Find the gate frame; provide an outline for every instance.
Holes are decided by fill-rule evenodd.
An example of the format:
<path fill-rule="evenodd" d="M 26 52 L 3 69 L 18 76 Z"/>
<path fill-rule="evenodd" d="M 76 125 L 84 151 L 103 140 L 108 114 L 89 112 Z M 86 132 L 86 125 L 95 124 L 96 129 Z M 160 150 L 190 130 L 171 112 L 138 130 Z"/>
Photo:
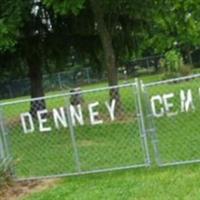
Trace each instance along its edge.
<path fill-rule="evenodd" d="M 200 78 L 200 74 L 194 74 L 192 75 L 169 79 L 168 80 L 158 81 L 147 83 L 143 83 L 143 81 L 141 81 L 141 87 L 144 94 L 146 103 L 148 108 L 147 113 L 148 111 L 147 117 L 149 117 L 150 118 L 152 127 L 148 128 L 147 126 L 146 129 L 147 133 L 149 132 L 151 136 L 151 140 L 153 145 L 154 152 L 154 156 L 156 161 L 156 164 L 160 167 L 174 166 L 187 164 L 191 164 L 200 163 L 200 159 L 190 160 L 183 160 L 172 162 L 162 162 L 160 155 L 159 147 L 158 142 L 159 144 L 157 129 L 155 122 L 156 118 L 153 115 L 152 109 L 150 103 L 150 99 L 149 95 L 148 90 L 147 88 L 155 86 L 162 85 L 170 83 L 178 82 L 178 83 L 182 81 L 189 80 L 196 78 Z"/>
<path fill-rule="evenodd" d="M 2 159 L 0 161 L 0 169 L 4 171 L 8 170 L 9 169 L 12 175 L 13 176 L 14 176 L 14 172 L 12 166 L 11 148 L 10 142 L 9 141 L 7 132 L 6 127 L 6 126 L 3 114 L 3 105 L 2 107 L 0 103 L 0 151 L 2 151 L 0 159 L 1 157 Z"/>
<path fill-rule="evenodd" d="M 75 134 L 73 126 L 72 126 L 70 117 L 66 117 L 69 123 L 69 129 L 71 137 L 71 142 L 73 147 L 74 161 L 76 164 L 77 172 L 69 173 L 65 173 L 53 175 L 29 177 L 24 178 L 20 178 L 15 175 L 15 173 L 12 173 L 13 178 L 17 181 L 37 180 L 44 179 L 64 177 L 70 176 L 74 176 L 92 174 L 97 173 L 110 172 L 120 170 L 133 169 L 135 168 L 148 167 L 151 165 L 151 161 L 149 151 L 148 143 L 145 126 L 144 121 L 144 117 L 141 100 L 141 86 L 139 81 L 136 78 L 135 81 L 131 83 L 121 84 L 114 86 L 110 86 L 98 88 L 94 89 L 84 90 L 80 92 L 70 92 L 42 97 L 12 101 L 3 103 L 0 104 L 0 113 L 2 114 L 5 106 L 14 105 L 16 104 L 30 102 L 45 99 L 45 100 L 55 98 L 61 97 L 65 98 L 65 106 L 69 105 L 69 101 L 68 97 L 72 95 L 81 94 L 93 93 L 94 92 L 108 91 L 111 89 L 131 88 L 129 89 L 133 91 L 133 95 L 135 99 L 137 116 L 137 123 L 139 127 L 138 131 L 139 131 L 138 137 L 141 139 L 140 146 L 144 151 L 144 156 L 143 154 L 144 162 L 141 164 L 136 164 L 119 167 L 113 167 L 94 170 L 90 170 L 82 171 L 79 162 L 80 162 L 78 152 Z M 12 158 L 10 155 L 13 154 L 12 145 L 8 145 L 8 140 L 6 143 L 8 150 L 10 150 L 9 156 L 11 159 L 11 165 L 13 169 L 12 171 L 15 172 L 15 166 L 12 166 Z M 1 125 L 0 129 L 5 133 L 6 133 L 5 129 L 6 125 L 3 115 L 0 116 L 3 117 L 0 119 Z M 68 108 L 66 112 L 69 112 Z"/>
<path fill-rule="evenodd" d="M 185 164 L 198 163 L 200 162 L 200 159 L 172 162 L 163 162 L 161 161 L 157 135 L 157 128 L 155 124 L 155 118 L 152 113 L 152 109 L 150 103 L 150 98 L 149 93 L 147 88 L 150 87 L 162 85 L 169 83 L 178 82 L 195 78 L 200 78 L 200 74 L 193 75 L 177 78 L 160 81 L 145 83 L 136 79 L 131 83 L 122 84 L 115 86 L 107 87 L 103 87 L 94 89 L 84 90 L 80 92 L 71 92 L 48 96 L 31 99 L 26 99 L 8 102 L 2 103 L 0 105 L 0 145 L 2 142 L 1 148 L 4 150 L 0 157 L 4 157 L 3 161 L 0 160 L 0 167 L 2 166 L 6 169 L 8 165 L 12 170 L 12 175 L 14 179 L 19 181 L 30 180 L 35 180 L 51 178 L 56 178 L 70 176 L 74 176 L 115 171 L 129 169 L 145 167 L 150 167 L 152 163 L 152 159 L 155 159 L 156 165 L 160 167 L 179 165 Z M 70 135 L 71 137 L 71 142 L 73 147 L 74 161 L 76 164 L 77 171 L 73 173 L 65 173 L 54 175 L 32 177 L 22 178 L 17 178 L 14 173 L 15 168 L 12 164 L 12 146 L 10 143 L 4 116 L 3 114 L 4 106 L 13 105 L 15 104 L 29 102 L 37 100 L 54 98 L 61 97 L 65 98 L 65 106 L 69 106 L 69 96 L 79 94 L 85 94 L 95 92 L 99 92 L 112 89 L 121 88 L 128 88 L 132 89 L 135 100 L 135 103 L 137 115 L 137 122 L 139 129 L 139 136 L 141 140 L 140 146 L 143 148 L 144 158 L 145 159 L 143 164 L 138 164 L 126 166 L 118 167 L 113 167 L 94 170 L 82 171 L 80 167 L 79 153 L 77 148 L 76 137 L 75 131 L 72 125 L 70 117 L 68 117 Z M 151 141 L 153 145 L 153 156 L 150 155 L 150 151 L 149 142 Z M 143 97 L 144 99 L 144 104 L 146 108 L 143 107 Z M 150 123 L 147 126 L 146 122 Z M 66 112 L 69 112 L 68 108 Z"/>
<path fill-rule="evenodd" d="M 136 77 L 135 81 L 136 85 L 135 88 L 136 86 L 137 105 L 136 107 L 137 111 L 137 118 L 138 116 L 140 120 L 138 120 L 139 125 L 140 129 L 140 136 L 143 143 L 144 150 L 146 158 L 146 159 L 145 163 L 146 161 L 148 168 L 151 164 L 151 159 L 149 149 L 147 134 L 147 130 L 145 125 L 144 110 L 143 112 L 142 102 L 142 98 L 141 100 L 142 94 L 142 86 L 140 81 Z"/>

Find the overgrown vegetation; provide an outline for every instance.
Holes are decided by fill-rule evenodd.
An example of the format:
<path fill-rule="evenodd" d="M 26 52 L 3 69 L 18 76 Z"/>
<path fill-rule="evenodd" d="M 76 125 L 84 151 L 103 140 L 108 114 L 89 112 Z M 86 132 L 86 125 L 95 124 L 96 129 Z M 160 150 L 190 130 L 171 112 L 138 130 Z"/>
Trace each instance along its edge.
<path fill-rule="evenodd" d="M 192 72 L 192 65 L 186 64 L 185 64 L 182 56 L 181 53 L 176 50 L 171 50 L 167 52 L 166 51 L 164 58 L 160 60 L 161 64 L 161 71 L 163 74 L 163 79 L 175 78 L 181 76 L 186 76 L 191 74 Z"/>

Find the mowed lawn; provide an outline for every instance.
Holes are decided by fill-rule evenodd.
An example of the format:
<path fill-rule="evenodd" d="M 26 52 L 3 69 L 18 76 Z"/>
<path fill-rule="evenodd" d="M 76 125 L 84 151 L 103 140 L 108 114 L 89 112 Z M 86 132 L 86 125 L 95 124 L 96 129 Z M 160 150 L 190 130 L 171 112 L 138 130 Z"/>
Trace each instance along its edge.
<path fill-rule="evenodd" d="M 148 169 L 132 170 L 110 173 L 101 174 L 95 175 L 90 175 L 78 177 L 74 177 L 62 179 L 57 183 L 53 186 L 39 193 L 35 192 L 22 200 L 173 200 L 199 200 L 200 194 L 200 165 L 191 166 L 193 165 L 186 165 L 188 166 L 175 167 L 156 169 Z"/>

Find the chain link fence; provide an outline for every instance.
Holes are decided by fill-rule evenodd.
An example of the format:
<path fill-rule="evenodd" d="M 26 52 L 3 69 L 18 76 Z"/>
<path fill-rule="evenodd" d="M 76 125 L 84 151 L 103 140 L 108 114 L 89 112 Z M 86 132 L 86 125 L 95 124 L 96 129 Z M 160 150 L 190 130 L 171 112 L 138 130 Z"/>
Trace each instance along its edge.
<path fill-rule="evenodd" d="M 43 87 L 45 93 L 57 91 L 62 91 L 68 89 L 72 87 L 77 87 L 81 85 L 94 83 L 107 80 L 107 76 L 105 70 L 99 71 L 91 66 L 85 67 L 79 66 L 75 66 L 72 68 L 70 68 L 66 71 L 55 73 L 47 74 L 43 75 Z M 118 68 L 118 76 L 120 80 L 127 80 L 128 78 L 132 78 L 140 74 L 149 74 L 158 70 L 160 66 L 159 65 L 159 61 L 163 56 L 151 56 L 149 57 L 141 58 L 119 64 L 122 66 Z M 14 80 L 6 81 L 0 81 L 0 99 L 11 99 L 17 97 L 28 96 L 30 93 L 30 80 L 27 78 L 23 79 Z"/>
<path fill-rule="evenodd" d="M 51 96 L 30 100 L 24 100 L 3 104 L 1 105 L 4 115 L 6 129 L 4 134 L 7 134 L 12 145 L 12 168 L 13 174 L 16 178 L 21 180 L 45 177 L 56 177 L 69 175 L 93 173 L 123 169 L 149 166 L 150 161 L 146 137 L 142 120 L 141 106 L 137 83 L 102 88 L 85 91 L 71 91 L 71 93 Z"/>
<path fill-rule="evenodd" d="M 59 177 L 63 176 L 102 172 L 115 170 L 150 166 L 154 160 L 158 166 L 165 166 L 200 162 L 199 114 L 200 110 L 200 74 L 190 76 L 169 80 L 143 84 L 136 80 L 134 83 L 120 85 L 113 87 L 108 87 L 82 91 L 79 89 L 73 90 L 69 93 L 28 100 L 21 100 L 13 102 L 9 102 L 1 104 L 1 135 L 0 140 L 1 154 L 0 152 L 1 160 L 7 155 L 8 158 L 12 158 L 11 167 L 13 174 L 16 178 L 21 180 L 48 177 Z"/>
<path fill-rule="evenodd" d="M 200 105 L 200 74 L 190 76 L 146 84 L 143 85 L 143 89 L 146 100 L 147 105 L 146 114 L 146 121 L 147 131 L 151 135 L 155 153 L 155 157 L 159 166 L 165 166 L 182 164 L 200 162 L 200 134 L 199 127 Z"/>
<path fill-rule="evenodd" d="M 43 75 L 43 88 L 45 93 L 57 91 L 62 91 L 70 88 L 71 87 L 76 87 L 76 86 L 85 84 L 92 83 L 99 81 L 100 79 L 95 71 L 88 67 L 89 68 L 79 68 L 73 67 L 76 69 L 70 69 L 67 71 L 50 74 Z M 14 80 L 7 82 L 1 82 L 0 89 L 0 99 L 9 99 L 17 97 L 28 96 L 30 93 L 30 80 L 27 78 L 24 79 Z"/>

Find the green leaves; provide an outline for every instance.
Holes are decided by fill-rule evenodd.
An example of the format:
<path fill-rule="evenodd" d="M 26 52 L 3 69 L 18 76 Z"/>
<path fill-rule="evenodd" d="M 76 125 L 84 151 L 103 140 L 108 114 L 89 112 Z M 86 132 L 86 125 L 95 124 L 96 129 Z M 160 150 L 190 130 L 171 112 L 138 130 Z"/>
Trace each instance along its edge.
<path fill-rule="evenodd" d="M 173 50 L 166 52 L 165 57 L 166 64 L 166 68 L 167 72 L 174 73 L 178 72 L 180 68 L 183 64 L 183 60 L 179 52 L 175 51 L 176 50 Z"/>
<path fill-rule="evenodd" d="M 151 26 L 151 31 L 153 34 L 152 40 L 155 47 L 158 51 L 164 51 L 175 48 L 175 43 L 177 44 L 176 46 L 180 48 L 187 47 L 192 47 L 200 45 L 200 39 L 199 35 L 200 31 L 200 7 L 198 2 L 194 0 L 170 0 L 168 1 L 155 1 L 154 8 L 153 6 L 151 10 L 152 16 L 152 22 L 153 26 Z M 155 41 L 160 41 L 156 43 Z"/>
<path fill-rule="evenodd" d="M 75 15 L 77 15 L 82 8 L 83 8 L 85 1 L 86 0 L 43 0 L 44 3 L 48 6 L 52 6 L 56 13 L 62 14 L 63 15 L 71 12 Z"/>
<path fill-rule="evenodd" d="M 0 3 L 1 3 L 0 12 L 0 51 L 11 49 L 15 46 L 17 37 L 19 36 L 19 28 L 20 28 L 22 24 L 22 20 L 21 16 L 22 12 L 22 8 L 23 2 L 20 0 L 15 0 L 17 1 L 11 0 L 1 0 Z"/>

